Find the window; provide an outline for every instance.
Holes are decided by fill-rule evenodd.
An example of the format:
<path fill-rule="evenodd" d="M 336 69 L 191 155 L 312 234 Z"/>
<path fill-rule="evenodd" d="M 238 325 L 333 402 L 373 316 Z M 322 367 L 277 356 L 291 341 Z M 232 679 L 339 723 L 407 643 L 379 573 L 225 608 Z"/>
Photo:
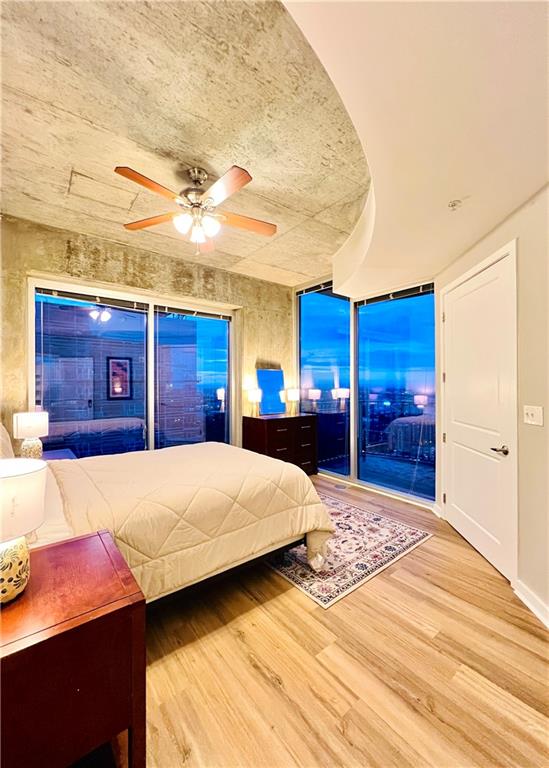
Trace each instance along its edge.
<path fill-rule="evenodd" d="M 200 317 L 177 310 L 155 308 L 155 446 L 159 448 L 180 444 L 208 441 L 228 442 L 228 430 L 227 407 L 229 391 L 229 322 L 227 318 Z"/>
<path fill-rule="evenodd" d="M 36 403 L 49 413 L 49 434 L 44 440 L 45 450 L 68 449 L 77 457 L 142 450 L 146 447 L 146 314 L 143 308 L 131 308 L 69 295 L 53 295 L 37 291 L 35 301 L 35 349 Z"/>
<path fill-rule="evenodd" d="M 320 468 L 343 475 L 350 475 L 349 411 L 350 393 L 350 300 L 333 293 L 330 288 L 320 288 L 299 294 L 300 366 L 301 411 L 318 413 L 318 451 Z"/>
<path fill-rule="evenodd" d="M 155 448 L 210 440 L 229 442 L 229 318 L 155 306 L 154 311 L 154 329 L 148 327 L 148 319 L 153 316 L 150 303 L 110 299 L 39 288 L 35 290 L 35 403 L 49 412 L 50 432 L 44 440 L 45 450 L 68 449 L 77 457 L 142 450 L 153 442 L 149 426 L 154 426 Z M 154 381 L 154 400 L 148 398 L 148 381 Z M 155 334 L 152 343 L 153 355 L 148 357 L 149 333 Z"/>
<path fill-rule="evenodd" d="M 358 478 L 368 483 L 430 499 L 435 498 L 435 391 L 434 302 L 433 287 L 429 285 L 389 297 L 361 302 L 357 306 L 358 384 Z"/>

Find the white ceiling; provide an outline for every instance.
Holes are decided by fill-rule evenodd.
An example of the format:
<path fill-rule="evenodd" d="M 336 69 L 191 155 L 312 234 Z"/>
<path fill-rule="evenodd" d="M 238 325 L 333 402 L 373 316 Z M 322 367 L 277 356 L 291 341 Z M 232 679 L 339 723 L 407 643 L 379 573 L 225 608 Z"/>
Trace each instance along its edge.
<path fill-rule="evenodd" d="M 547 183 L 547 98 L 547 14 L 549 6 L 541 2 L 285 2 L 332 79 L 362 140 L 371 170 L 376 203 L 370 194 L 368 214 L 376 217 L 371 232 L 367 213 L 334 260 L 334 282 L 346 295 L 361 296 L 432 278 Z M 459 210 L 451 213 L 446 204 L 457 197 L 465 202 Z"/>
<path fill-rule="evenodd" d="M 4 0 L 2 32 L 2 209 L 4 213 L 186 259 L 290 285 L 326 275 L 331 270 L 331 256 L 347 238 L 363 208 L 369 184 L 369 171 L 360 142 L 334 87 L 300 31 L 280 2 L 81 2 L 23 2 Z M 184 172 L 191 165 L 202 165 L 215 179 L 234 163 L 248 169 L 254 180 L 225 204 L 224 209 L 275 222 L 280 230 L 274 239 L 227 228 L 218 236 L 216 252 L 195 258 L 194 249 L 168 224 L 135 233 L 123 230 L 122 223 L 170 210 L 171 203 L 113 174 L 115 165 L 127 165 L 177 191 L 189 183 Z"/>

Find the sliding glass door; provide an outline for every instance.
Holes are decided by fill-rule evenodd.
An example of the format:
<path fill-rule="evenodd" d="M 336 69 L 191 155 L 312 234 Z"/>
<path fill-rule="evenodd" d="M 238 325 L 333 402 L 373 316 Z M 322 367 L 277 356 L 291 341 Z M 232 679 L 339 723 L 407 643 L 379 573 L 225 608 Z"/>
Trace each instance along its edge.
<path fill-rule="evenodd" d="M 435 359 L 434 336 L 435 327 L 434 296 L 431 285 L 423 288 L 364 302 L 357 304 L 358 402 L 358 478 L 369 484 L 429 499 L 435 499 Z"/>
<path fill-rule="evenodd" d="M 72 293 L 39 287 L 35 292 L 35 405 L 49 412 L 50 431 L 44 442 L 45 451 L 59 450 L 58 459 L 141 450 L 151 446 L 153 434 L 155 448 L 205 441 L 230 442 L 230 390 L 229 361 L 230 317 L 163 307 L 150 303 Z"/>
<path fill-rule="evenodd" d="M 155 447 L 159 448 L 176 445 L 206 441 L 229 442 L 229 425 L 227 405 L 229 401 L 229 318 L 217 318 L 202 316 L 180 310 L 155 307 Z"/>
<path fill-rule="evenodd" d="M 330 284 L 298 292 L 300 386 L 301 390 L 301 410 L 318 414 L 319 468 L 381 488 L 428 499 L 435 499 L 435 321 L 433 285 L 429 284 L 352 304 L 345 298 L 333 293 Z M 355 350 L 355 365 L 351 366 L 352 346 Z M 351 419 L 353 424 L 353 444 L 350 443 Z"/>
<path fill-rule="evenodd" d="M 146 393 L 147 389 L 146 348 L 147 317 L 144 305 L 135 303 L 98 301 L 92 297 L 37 291 L 35 297 L 35 404 L 49 413 L 49 435 L 43 438 L 45 450 L 58 450 L 60 459 L 146 449 Z"/>
<path fill-rule="evenodd" d="M 351 307 L 349 299 L 333 294 L 331 288 L 320 288 L 298 294 L 300 339 L 299 350 L 301 405 L 301 412 L 317 413 L 318 417 L 318 456 L 319 468 L 344 475 L 350 475 L 350 441 L 349 437 L 350 419 L 350 319 Z"/>

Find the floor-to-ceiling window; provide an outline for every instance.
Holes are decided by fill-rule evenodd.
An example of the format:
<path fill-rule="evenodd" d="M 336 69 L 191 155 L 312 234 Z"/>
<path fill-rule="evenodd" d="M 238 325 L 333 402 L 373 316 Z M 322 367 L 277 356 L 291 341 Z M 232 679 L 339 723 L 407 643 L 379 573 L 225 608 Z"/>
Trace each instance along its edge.
<path fill-rule="evenodd" d="M 299 293 L 299 339 L 301 412 L 313 412 L 318 414 L 318 446 L 319 468 L 344 475 L 350 475 L 349 411 L 350 397 L 350 317 L 351 307 L 349 299 L 334 294 L 329 287 L 319 288 Z"/>
<path fill-rule="evenodd" d="M 435 349 L 434 340 L 435 324 L 434 297 L 432 285 L 357 303 L 357 311 L 358 440 L 357 477 L 369 484 L 430 499 L 435 498 Z"/>
<path fill-rule="evenodd" d="M 35 297 L 35 403 L 49 413 L 49 435 L 43 438 L 45 450 L 64 450 L 66 458 L 72 455 L 79 457 L 139 450 L 146 448 L 146 333 L 147 317 L 144 305 L 126 302 L 107 302 L 76 295 L 37 291 Z"/>
<path fill-rule="evenodd" d="M 227 406 L 229 394 L 229 319 L 200 316 L 179 310 L 155 307 L 155 401 L 155 444 L 157 448 L 204 441 L 228 442 L 229 423 L 227 416 Z"/>
<path fill-rule="evenodd" d="M 61 451 L 66 458 L 140 450 L 151 446 L 160 447 L 210 440 L 227 442 L 229 438 L 229 354 L 230 318 L 156 306 L 152 303 L 91 296 L 38 287 L 35 292 L 35 404 L 49 413 L 49 435 L 43 439 L 45 450 Z M 148 397 L 148 381 L 154 381 L 154 399 Z M 147 322 L 154 315 L 154 328 Z M 152 344 L 147 334 L 153 334 Z"/>

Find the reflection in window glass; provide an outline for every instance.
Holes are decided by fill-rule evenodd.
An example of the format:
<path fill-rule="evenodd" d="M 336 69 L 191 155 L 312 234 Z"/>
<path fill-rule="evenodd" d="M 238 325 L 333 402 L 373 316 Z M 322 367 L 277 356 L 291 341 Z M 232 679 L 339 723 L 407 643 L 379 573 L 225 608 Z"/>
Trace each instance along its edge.
<path fill-rule="evenodd" d="M 37 292 L 35 299 L 35 346 L 36 404 L 49 413 L 49 435 L 43 438 L 44 449 L 65 451 L 60 457 L 67 458 L 141 450 L 146 447 L 146 313 L 141 310 L 98 303 L 77 298 L 48 295 Z"/>
<path fill-rule="evenodd" d="M 348 299 L 335 295 L 329 289 L 299 295 L 301 411 L 318 413 L 318 450 L 319 468 L 345 475 L 350 474 L 349 413 L 350 377 L 350 303 Z"/>
<path fill-rule="evenodd" d="M 225 319 L 195 316 L 175 311 L 164 311 L 155 307 L 155 447 L 159 448 L 205 441 L 229 442 L 229 321 Z"/>
<path fill-rule="evenodd" d="M 358 475 L 361 480 L 383 487 L 430 499 L 435 498 L 435 361 L 434 338 L 434 294 L 426 293 L 404 298 L 368 303 L 358 307 L 358 442 Z"/>

